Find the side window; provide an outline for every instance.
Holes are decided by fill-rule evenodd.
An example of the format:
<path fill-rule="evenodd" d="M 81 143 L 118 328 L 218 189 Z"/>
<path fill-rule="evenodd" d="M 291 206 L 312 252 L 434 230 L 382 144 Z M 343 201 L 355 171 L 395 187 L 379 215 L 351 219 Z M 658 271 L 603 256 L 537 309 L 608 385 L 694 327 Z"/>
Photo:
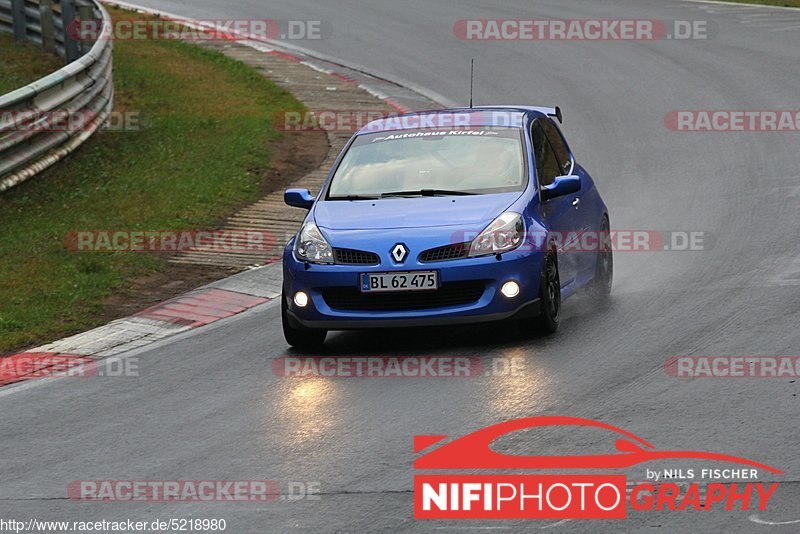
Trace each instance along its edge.
<path fill-rule="evenodd" d="M 555 180 L 555 178 L 561 175 L 560 166 L 555 153 L 541 125 L 541 121 L 536 120 L 532 127 L 532 138 L 535 155 L 534 156 L 537 173 L 541 187 L 552 184 Z"/>
<path fill-rule="evenodd" d="M 561 176 L 569 173 L 571 169 L 571 161 L 568 149 L 560 133 L 555 125 L 549 120 L 541 120 L 540 123 L 546 135 L 550 142 L 552 148 L 558 161 Z"/>

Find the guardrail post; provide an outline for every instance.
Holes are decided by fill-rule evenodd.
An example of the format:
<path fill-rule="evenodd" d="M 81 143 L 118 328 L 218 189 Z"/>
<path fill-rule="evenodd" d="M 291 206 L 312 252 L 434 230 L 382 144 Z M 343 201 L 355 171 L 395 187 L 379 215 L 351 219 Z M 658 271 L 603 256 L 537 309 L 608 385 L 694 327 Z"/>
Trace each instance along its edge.
<path fill-rule="evenodd" d="M 74 0 L 62 0 L 61 5 L 61 13 L 64 33 L 65 57 L 67 64 L 80 58 L 81 52 L 79 47 L 80 43 L 76 37 L 80 38 L 80 27 L 74 26 L 79 23 L 76 19 L 76 12 Z"/>
<path fill-rule="evenodd" d="M 78 4 L 78 18 L 82 21 L 86 21 L 94 19 L 94 11 L 91 5 L 83 4 Z M 85 51 L 91 47 L 93 43 L 90 43 L 83 39 L 81 42 L 82 47 Z"/>
<path fill-rule="evenodd" d="M 52 0 L 39 0 L 40 12 L 40 20 L 42 41 L 42 45 L 44 50 L 51 53 L 55 52 L 55 32 L 53 8 Z"/>
<path fill-rule="evenodd" d="M 15 39 L 22 41 L 27 40 L 27 34 L 26 19 L 24 11 L 25 0 L 11 0 L 11 5 L 12 23 Z"/>

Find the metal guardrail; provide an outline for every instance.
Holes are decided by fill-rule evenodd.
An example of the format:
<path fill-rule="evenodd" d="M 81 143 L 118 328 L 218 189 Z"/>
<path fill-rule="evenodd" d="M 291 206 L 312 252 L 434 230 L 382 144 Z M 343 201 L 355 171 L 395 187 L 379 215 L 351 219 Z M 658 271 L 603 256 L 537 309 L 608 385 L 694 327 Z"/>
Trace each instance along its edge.
<path fill-rule="evenodd" d="M 111 19 L 108 13 L 97 0 L 0 0 L 0 31 L 12 32 L 16 39 L 30 41 L 71 61 L 62 69 L 13 92 L 0 96 L 0 193 L 28 179 L 49 167 L 73 151 L 91 136 L 107 120 L 113 106 Z M 79 20 L 93 19 L 103 24 L 103 30 L 96 42 L 87 44 L 73 38 Z M 80 116 L 83 120 L 79 128 L 66 127 L 52 128 L 53 117 L 59 115 Z"/>

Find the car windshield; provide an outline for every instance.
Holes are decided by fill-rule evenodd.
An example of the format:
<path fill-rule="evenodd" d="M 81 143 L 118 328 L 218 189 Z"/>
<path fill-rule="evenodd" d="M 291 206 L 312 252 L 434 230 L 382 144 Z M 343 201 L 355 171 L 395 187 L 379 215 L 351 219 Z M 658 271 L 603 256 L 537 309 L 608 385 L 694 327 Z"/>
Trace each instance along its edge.
<path fill-rule="evenodd" d="M 329 200 L 352 200 L 388 197 L 452 195 L 461 194 L 484 194 L 522 191 L 525 187 L 524 161 L 520 128 L 487 127 L 457 130 L 439 129 L 423 129 L 372 133 L 359 136 L 349 148 L 334 175 L 327 196 Z"/>

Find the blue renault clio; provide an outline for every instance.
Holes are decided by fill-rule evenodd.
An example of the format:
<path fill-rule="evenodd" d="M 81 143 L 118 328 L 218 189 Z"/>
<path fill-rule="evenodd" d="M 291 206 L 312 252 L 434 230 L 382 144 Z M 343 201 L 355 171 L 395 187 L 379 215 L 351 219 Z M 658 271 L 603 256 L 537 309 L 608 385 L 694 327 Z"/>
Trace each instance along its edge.
<path fill-rule="evenodd" d="M 554 119 L 561 121 L 561 109 L 521 106 L 438 110 L 384 118 L 368 124 L 354 135 L 339 156 L 316 198 L 308 190 L 292 189 L 285 192 L 286 204 L 310 210 L 301 228 L 283 251 L 282 322 L 287 343 L 305 351 L 321 348 L 329 330 L 445 325 L 504 320 L 517 320 L 523 329 L 552 333 L 558 328 L 562 301 L 583 287 L 600 300 L 610 295 L 613 268 L 608 211 L 590 175 L 577 162 Z"/>

